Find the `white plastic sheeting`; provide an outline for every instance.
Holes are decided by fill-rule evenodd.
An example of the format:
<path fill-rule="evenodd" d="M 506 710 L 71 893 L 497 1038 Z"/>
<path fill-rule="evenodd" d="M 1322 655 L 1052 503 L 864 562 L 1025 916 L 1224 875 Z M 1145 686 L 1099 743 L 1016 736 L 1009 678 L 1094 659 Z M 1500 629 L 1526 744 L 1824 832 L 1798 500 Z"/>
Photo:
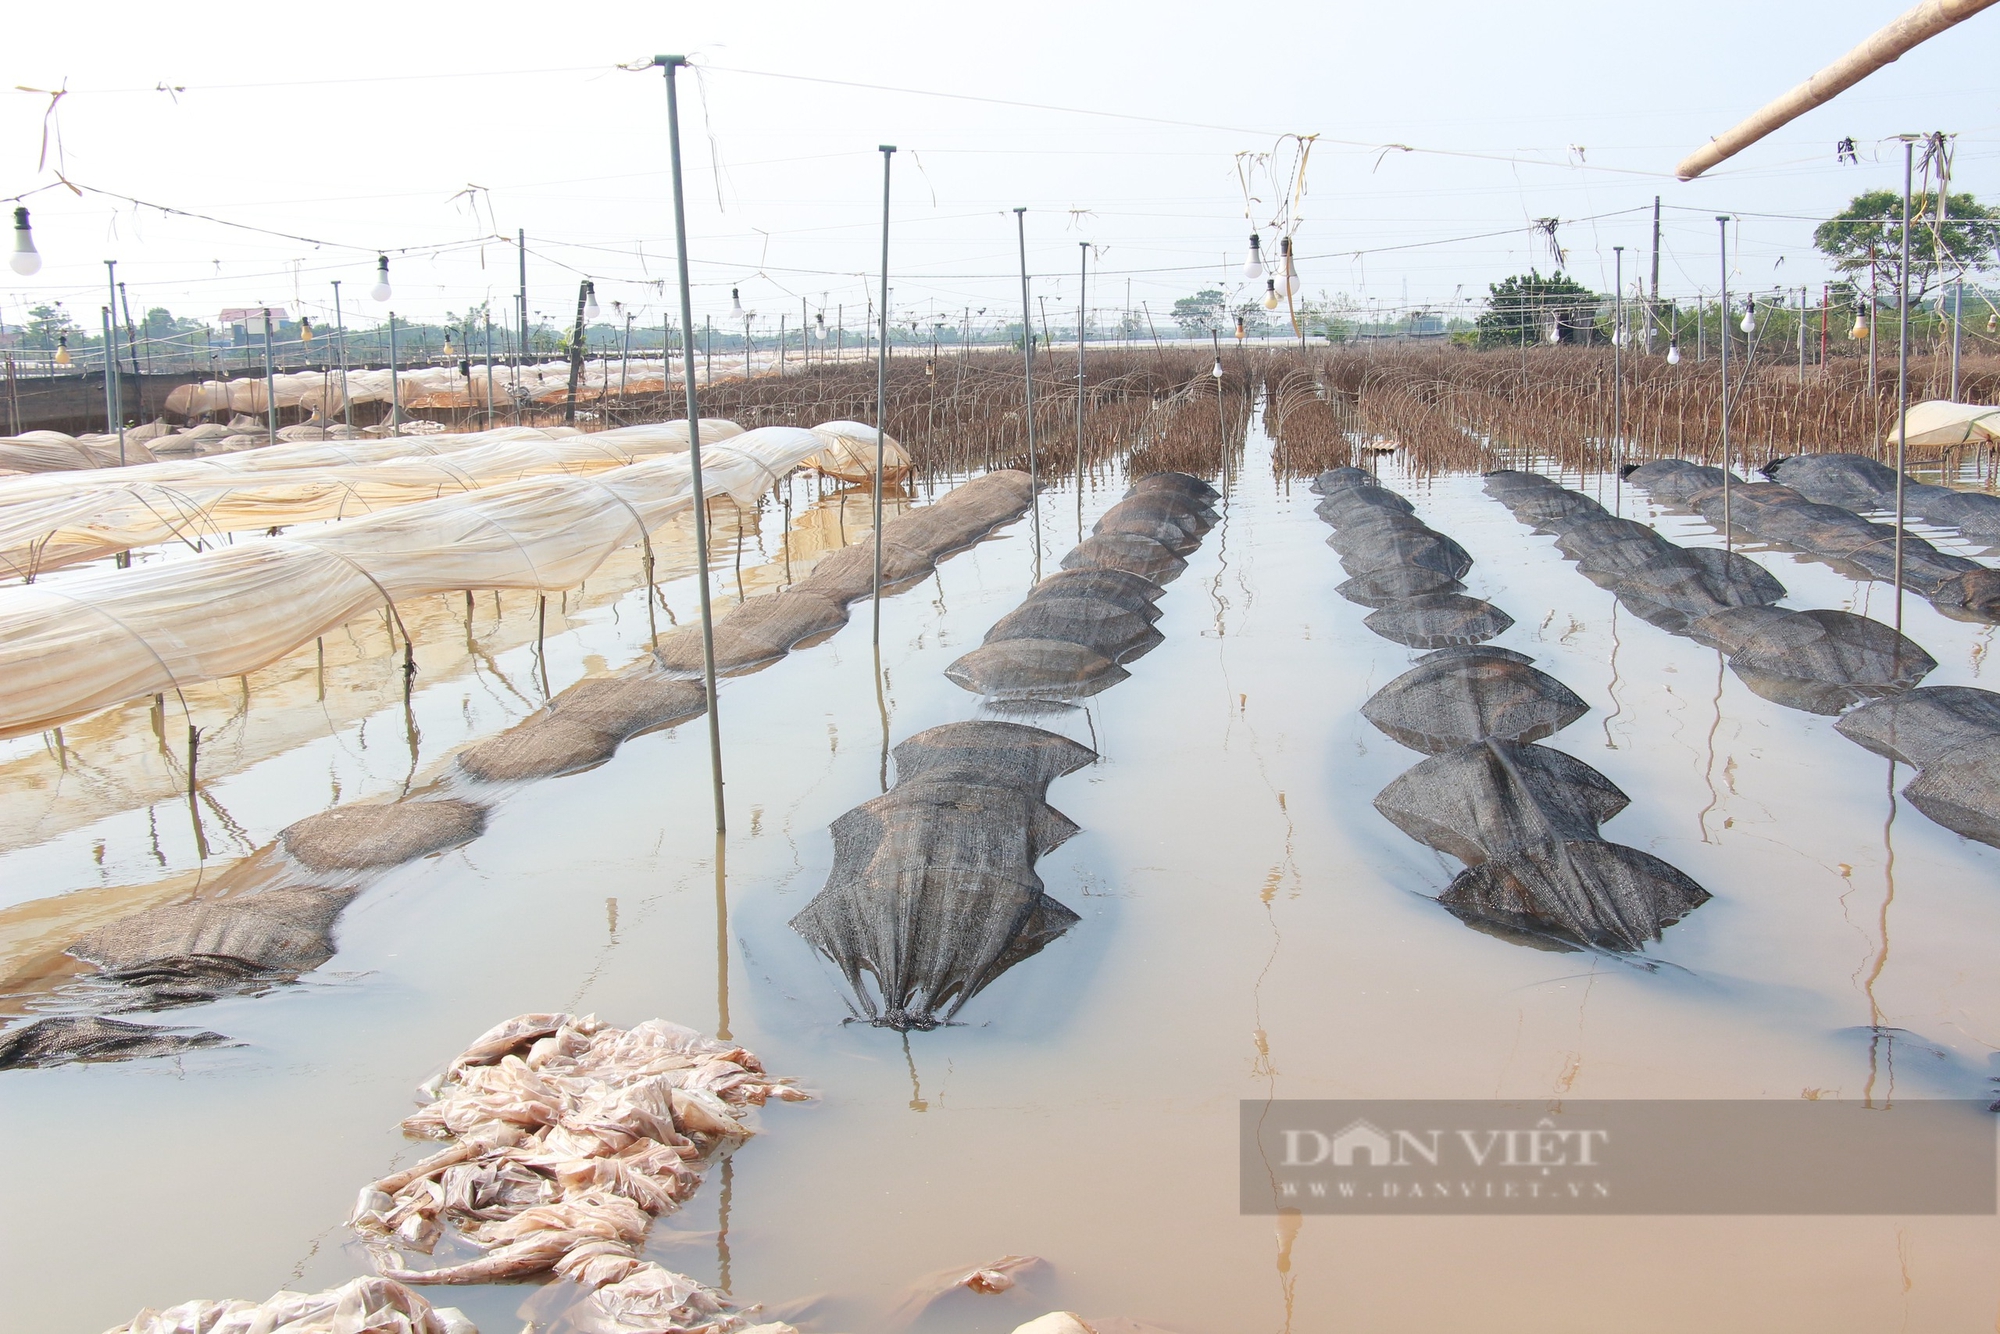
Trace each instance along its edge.
<path fill-rule="evenodd" d="M 256 375 L 177 386 L 167 397 L 165 411 L 186 418 L 226 412 L 256 414 L 267 413 L 271 396 L 280 409 L 297 408 L 331 418 L 348 406 L 391 402 L 391 375 L 387 369 L 324 369 L 274 374 L 268 388 L 265 376 Z M 487 406 L 488 374 L 482 359 L 464 365 L 419 365 L 397 370 L 393 391 L 405 410 Z M 579 401 L 604 395 L 658 393 L 666 389 L 670 377 L 659 360 L 595 357 L 585 362 L 578 384 Z M 517 373 L 527 401 L 546 404 L 566 399 L 571 365 L 565 360 L 514 367 L 495 364 L 491 378 L 493 405 L 511 406 Z"/>
<path fill-rule="evenodd" d="M 545 593 L 576 586 L 616 549 L 648 536 L 694 503 L 690 459 L 684 452 L 641 462 L 593 477 L 545 477 L 417 503 L 352 521 L 303 527 L 283 538 L 256 539 L 180 561 L 94 574 L 60 583 L 0 587 L 0 737 L 33 732 L 105 707 L 200 680 L 240 675 L 258 669 L 359 614 L 402 599 L 449 590 L 511 589 Z M 826 438 L 799 427 L 763 427 L 703 449 L 704 484 L 710 496 L 729 495 L 746 504 L 825 445 Z"/>
<path fill-rule="evenodd" d="M 209 458 L 0 481 L 0 574 L 25 579 L 56 568 L 139 546 L 176 541 L 201 551 L 224 533 L 354 517 L 389 508 L 544 475 L 589 475 L 665 454 L 684 453 L 689 443 L 684 420 L 584 435 L 570 428 L 503 428 L 478 434 L 364 442 L 302 443 Z M 741 427 L 722 419 L 705 419 L 701 431 L 706 445 L 741 435 Z"/>
<path fill-rule="evenodd" d="M 825 475 L 849 482 L 867 481 L 873 478 L 877 456 L 877 427 L 868 424 L 850 421 L 837 421 L 814 426 L 815 431 L 830 438 L 830 443 L 810 460 L 810 464 Z M 910 456 L 899 441 L 885 433 L 881 436 L 883 473 L 886 481 L 905 476 L 911 468 Z"/>
<path fill-rule="evenodd" d="M 1907 420 L 1908 444 L 1912 446 L 1952 446 L 2000 438 L 2000 407 L 1936 400 L 1917 403 L 1909 407 Z M 1897 441 L 1898 430 L 1893 424 L 1885 439 L 1885 444 L 1894 445 Z"/>

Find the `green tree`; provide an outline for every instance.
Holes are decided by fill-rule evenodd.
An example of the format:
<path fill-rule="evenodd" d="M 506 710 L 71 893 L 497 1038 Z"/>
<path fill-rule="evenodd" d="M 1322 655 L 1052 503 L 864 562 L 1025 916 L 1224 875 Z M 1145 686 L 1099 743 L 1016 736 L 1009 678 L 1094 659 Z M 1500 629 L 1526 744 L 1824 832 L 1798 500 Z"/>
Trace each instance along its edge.
<path fill-rule="evenodd" d="M 29 308 L 29 319 L 24 329 L 22 342 L 24 347 L 50 352 L 57 347 L 59 336 L 69 334 L 72 346 L 81 347 L 83 341 L 76 336 L 83 332 L 70 318 L 67 311 L 59 303 L 55 306 L 39 305 Z"/>
<path fill-rule="evenodd" d="M 1195 338 L 1206 336 L 1212 331 L 1222 330 L 1227 323 L 1233 331 L 1233 322 L 1228 313 L 1224 293 L 1217 289 L 1204 289 L 1191 296 L 1179 299 L 1174 304 L 1171 317 L 1180 328 L 1184 336 Z"/>
<path fill-rule="evenodd" d="M 2000 244 L 2000 209 L 1983 206 L 1969 193 L 1948 195 L 1944 222 L 1937 222 L 1937 193 L 1929 192 L 1911 199 L 1910 266 L 1911 299 L 1918 302 L 1934 283 L 1962 271 L 1981 271 L 1993 268 L 1995 247 Z M 1814 244 L 1837 269 L 1865 289 L 1873 282 L 1884 292 L 1896 292 L 1901 278 L 1901 194 L 1879 189 L 1856 196 L 1847 208 L 1815 229 Z"/>
<path fill-rule="evenodd" d="M 1527 275 L 1515 275 L 1489 287 L 1489 300 L 1475 323 L 1480 348 L 1518 347 L 1548 340 L 1552 327 L 1561 342 L 1590 342 L 1598 296 L 1557 270 L 1546 278 L 1533 269 Z"/>

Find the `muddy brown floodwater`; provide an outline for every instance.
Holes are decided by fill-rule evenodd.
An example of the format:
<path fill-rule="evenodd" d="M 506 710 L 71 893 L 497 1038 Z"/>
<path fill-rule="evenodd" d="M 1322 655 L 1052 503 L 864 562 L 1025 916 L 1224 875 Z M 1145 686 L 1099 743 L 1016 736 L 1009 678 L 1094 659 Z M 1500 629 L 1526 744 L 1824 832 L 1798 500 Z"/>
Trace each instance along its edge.
<path fill-rule="evenodd" d="M 2000 1042 L 2000 853 L 1934 825 L 1895 794 L 1911 775 L 1836 735 L 1834 721 L 1760 699 L 1724 668 L 1717 652 L 1634 619 L 1467 477 L 1381 476 L 1476 558 L 1466 585 L 1516 620 L 1495 643 L 1528 652 L 1592 708 L 1548 743 L 1586 760 L 1635 799 L 1603 832 L 1678 866 L 1714 895 L 1642 958 L 1532 950 L 1468 928 L 1432 901 L 1459 867 L 1407 838 L 1369 804 L 1416 757 L 1364 723 L 1359 707 L 1415 654 L 1366 630 L 1304 485 L 1273 482 L 1269 443 L 1255 426 L 1216 526 L 1160 601 L 1162 642 L 1119 685 L 1045 725 L 1087 742 L 1100 762 L 1051 784 L 1048 799 L 1082 829 L 1037 868 L 1079 924 L 978 994 L 952 1026 L 905 1034 L 848 1022 L 842 977 L 786 924 L 827 883 L 831 821 L 881 791 L 883 737 L 864 607 L 835 636 L 721 690 L 731 832 L 720 849 L 711 831 L 704 730 L 689 726 L 629 741 L 602 767 L 528 788 L 472 844 L 384 875 L 341 918 L 334 959 L 295 987 L 170 1012 L 165 1021 L 228 1033 L 240 1043 L 159 1060 L 0 1074 L 0 1131 L 9 1145 L 0 1328 L 98 1332 L 149 1304 L 334 1286 L 368 1266 L 342 1222 L 358 1187 L 422 1152 L 396 1132 L 419 1083 L 492 1023 L 527 1010 L 594 1012 L 618 1026 L 657 1016 L 729 1035 L 820 1097 L 763 1111 L 763 1130 L 649 1239 L 647 1257 L 825 1331 L 871 1329 L 918 1276 L 1016 1253 L 1050 1262 L 1026 1292 L 967 1299 L 922 1328 L 1004 1330 L 1042 1309 L 1129 1315 L 1178 1332 L 1987 1329 L 2000 1308 L 1999 1221 L 1989 1218 L 1258 1218 L 1238 1214 L 1238 1101 L 1268 1098 L 1918 1098 L 1987 1096 Z M 1033 583 L 1029 524 L 1021 521 L 882 606 L 889 742 L 982 710 L 943 674 Z M 252 847 L 288 821 L 364 790 L 393 791 L 410 763 L 399 702 L 320 741 L 249 760 L 215 786 Z M 139 880 L 150 857 L 144 811 L 94 815 L 0 854 L 7 904 Z M 419 696 L 426 734 L 483 735 L 529 710 L 497 684 L 530 680 L 532 643 L 513 635 L 485 668 Z M 556 690 L 594 664 L 629 662 L 644 639 L 643 601 L 628 588 L 582 607 L 549 643 Z M 1941 663 L 1927 684 L 1984 685 L 1994 629 L 1947 619 L 1911 598 L 1905 630 Z M 1888 593 L 1806 557 L 1749 547 L 1801 606 L 1887 613 Z M 1708 524 L 1599 477 L 1563 479 L 1690 545 L 1722 544 Z M 518 1330 L 527 1289 L 489 1285 L 444 1293 L 490 1332 Z M 1042 498 L 1045 564 L 1076 543 L 1074 490 Z M 1086 483 L 1090 518 L 1123 494 L 1122 477 Z M 188 869 L 176 826 L 158 871 Z"/>

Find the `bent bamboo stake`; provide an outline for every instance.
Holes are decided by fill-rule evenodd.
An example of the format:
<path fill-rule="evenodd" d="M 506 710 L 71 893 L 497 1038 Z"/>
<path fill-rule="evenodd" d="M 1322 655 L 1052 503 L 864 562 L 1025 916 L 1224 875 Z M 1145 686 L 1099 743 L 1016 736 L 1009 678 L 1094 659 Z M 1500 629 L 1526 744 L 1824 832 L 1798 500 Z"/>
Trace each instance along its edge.
<path fill-rule="evenodd" d="M 1924 0 L 1824 69 L 1684 159 L 1675 170 L 1680 180 L 1690 180 L 1753 144 L 1808 111 L 1828 101 L 1918 45 L 1993 5 L 1998 0 Z"/>

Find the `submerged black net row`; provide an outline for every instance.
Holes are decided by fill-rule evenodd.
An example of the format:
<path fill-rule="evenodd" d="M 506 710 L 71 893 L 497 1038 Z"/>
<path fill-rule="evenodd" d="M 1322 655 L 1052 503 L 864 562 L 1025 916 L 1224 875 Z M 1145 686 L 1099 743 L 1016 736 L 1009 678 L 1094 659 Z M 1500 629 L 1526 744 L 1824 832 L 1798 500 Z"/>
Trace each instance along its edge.
<path fill-rule="evenodd" d="M 928 1030 L 948 1021 L 982 988 L 1074 925 L 1077 914 L 1045 893 L 1034 864 L 1077 830 L 1045 800 L 1049 782 L 1096 759 L 1094 751 L 1054 733 L 1020 723 L 986 720 L 930 728 L 895 748 L 896 782 L 889 791 L 842 816 L 832 827 L 836 855 L 827 885 L 790 924 L 841 970 L 854 996 L 857 1015 L 882 1028 Z M 1050 576 L 989 630 L 982 645 L 946 668 L 948 679 L 998 705 L 1061 708 L 1127 678 L 1124 665 L 1162 642 L 1155 604 L 1216 520 L 1214 488 L 1185 474 L 1161 473 L 1142 478 Z"/>
<path fill-rule="evenodd" d="M 1853 469 L 1834 466 L 1852 461 L 1891 478 L 1888 508 L 1893 508 L 1893 474 L 1872 461 L 1849 456 L 1813 456 L 1783 461 L 1768 470 L 1786 482 L 1745 483 L 1730 475 L 1726 507 L 1721 469 L 1674 460 L 1659 460 L 1634 469 L 1630 479 L 1659 499 L 1691 508 L 1719 528 L 1734 528 L 1764 542 L 1806 552 L 1857 578 L 1890 581 L 1896 576 L 1897 529 L 1893 523 L 1873 522 L 1825 495 L 1851 495 L 1851 488 L 1827 483 Z M 2000 621 L 2000 573 L 1970 558 L 1942 550 L 1906 528 L 1902 531 L 1902 583 L 1949 616 L 1985 622 Z M 2000 499 L 1927 486 L 1926 490 L 2000 505 Z M 1792 487 L 1792 479 L 1813 484 L 1813 491 Z M 1862 507 L 1878 508 L 1870 498 Z"/>
<path fill-rule="evenodd" d="M 1758 568 L 1731 586 L 1769 599 L 1714 606 L 1684 604 L 1675 616 L 1648 615 L 1650 583 L 1634 596 L 1622 570 L 1646 571 L 1703 554 L 1703 549 L 1680 548 L 1643 524 L 1611 516 L 1592 500 L 1537 474 L 1501 472 L 1488 475 L 1487 490 L 1540 532 L 1557 534 L 1557 546 L 1588 575 L 1647 620 L 1726 653 L 1731 669 L 1754 692 L 1777 703 L 1825 715 L 1844 715 L 1835 729 L 1870 749 L 1911 764 L 1921 771 L 1903 792 L 1924 814 L 1953 831 L 2000 847 L 2000 694 L 1964 687 L 1918 688 L 1937 663 L 1917 643 L 1881 622 L 1839 610 L 1797 610 L 1770 605 L 1785 594 L 1781 585 L 1741 555 L 1706 550 L 1708 560 Z M 1633 470 L 1629 479 L 1663 501 L 1696 505 L 1720 528 L 1720 469 L 1662 460 Z M 1731 482 L 1730 518 L 1755 533 L 1770 514 L 1804 523 L 1829 506 L 1774 497 L 1744 501 L 1745 492 L 1790 492 L 1784 487 L 1738 486 Z M 1854 524 L 1890 531 L 1837 508 L 1827 530 L 1852 532 Z"/>
<path fill-rule="evenodd" d="M 1545 946 L 1638 950 L 1710 896 L 1689 877 L 1649 853 L 1603 840 L 1598 829 L 1629 802 L 1612 782 L 1573 756 L 1535 744 L 1589 711 L 1584 701 L 1518 651 L 1482 646 L 1513 624 L 1504 611 L 1461 592 L 1472 559 L 1458 544 L 1416 519 L 1409 502 L 1355 467 L 1321 473 L 1312 489 L 1323 496 L 1316 512 L 1336 530 L 1328 540 L 1351 577 L 1337 590 L 1347 599 L 1374 609 L 1364 622 L 1376 634 L 1429 652 L 1363 704 L 1362 715 L 1391 738 L 1430 757 L 1391 783 L 1375 798 L 1375 808 L 1412 838 L 1467 863 L 1438 900 L 1467 923 L 1506 937 Z"/>

